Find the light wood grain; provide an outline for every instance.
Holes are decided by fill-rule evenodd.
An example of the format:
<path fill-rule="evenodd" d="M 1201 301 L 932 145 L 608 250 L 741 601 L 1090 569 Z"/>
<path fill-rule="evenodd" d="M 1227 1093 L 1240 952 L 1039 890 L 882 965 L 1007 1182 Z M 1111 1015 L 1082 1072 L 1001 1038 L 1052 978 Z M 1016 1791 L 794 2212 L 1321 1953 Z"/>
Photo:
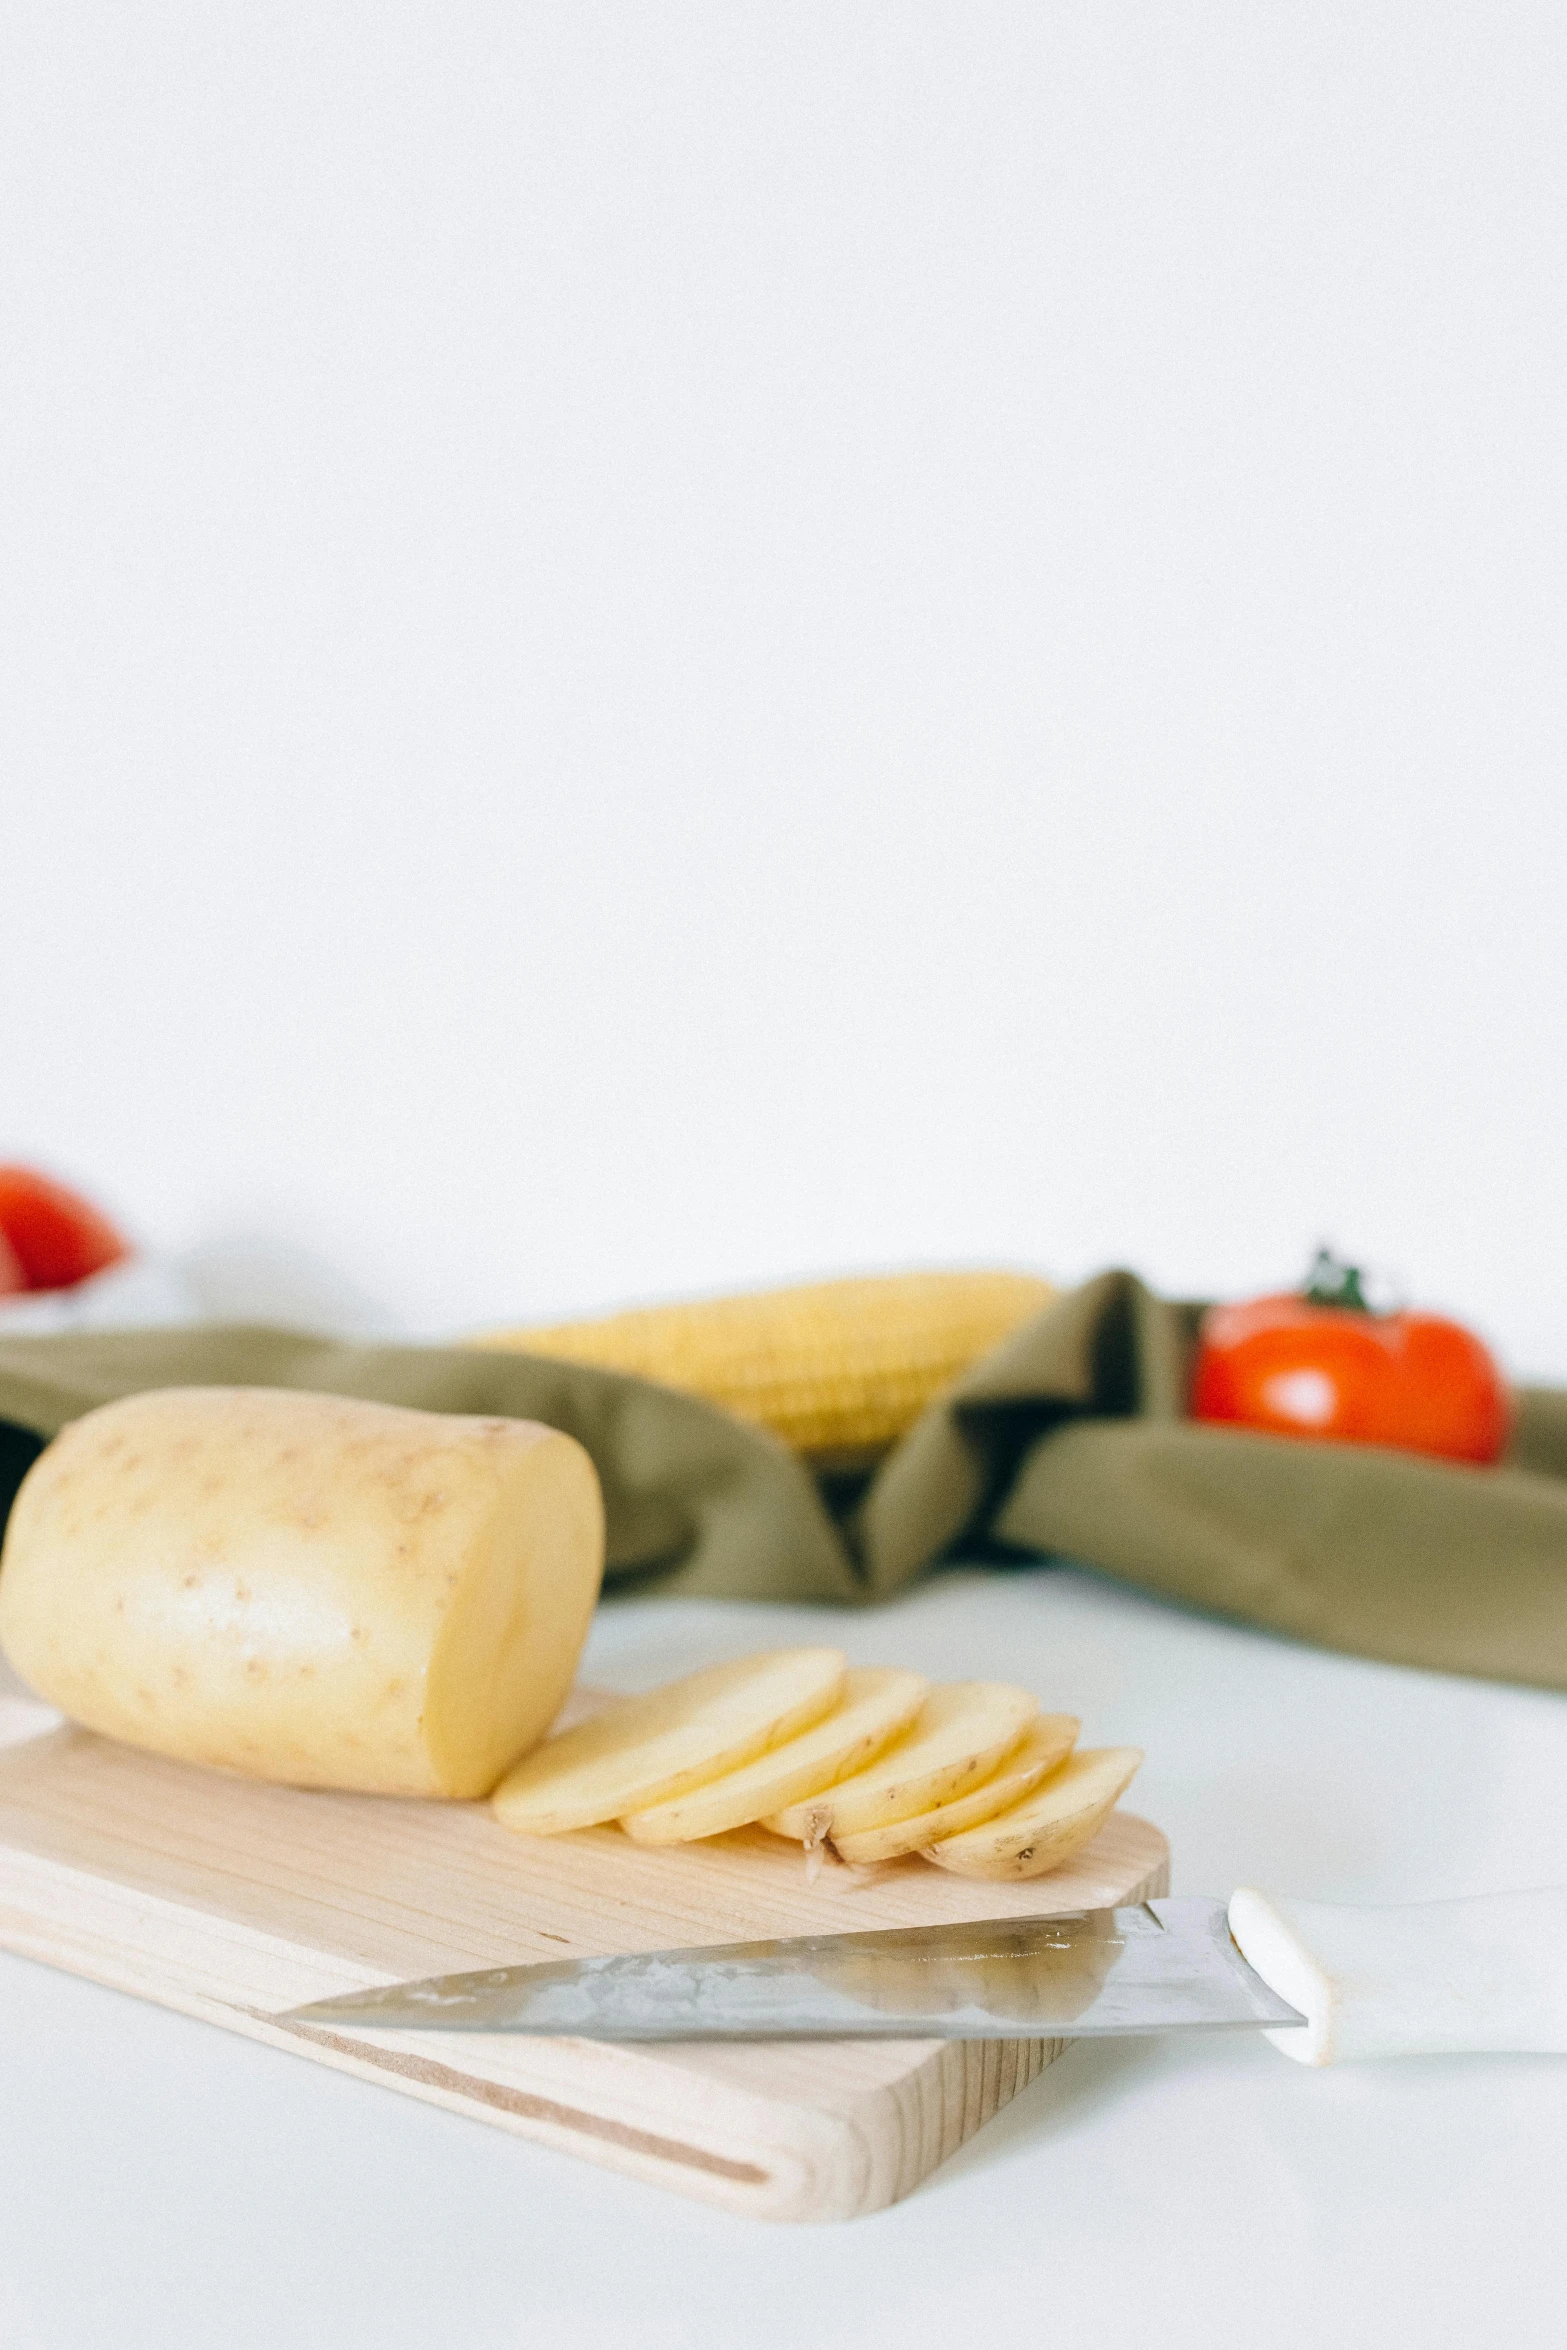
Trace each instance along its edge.
<path fill-rule="evenodd" d="M 665 2049 L 490 2035 L 313 2031 L 273 2020 L 290 2005 L 369 1984 L 496 1963 L 1114 1904 L 1167 1889 L 1167 1846 L 1150 1824 L 1118 1813 L 1077 1863 L 1047 1878 L 1013 1885 L 967 1883 L 911 1858 L 862 1872 L 829 1865 L 808 1884 L 800 1850 L 755 1828 L 688 1847 L 640 1848 L 613 1826 L 545 1840 L 507 1834 L 482 1805 L 397 1800 L 265 1786 L 149 1757 L 11 1705 L 0 1716 L 0 1945 L 609 2166 L 757 2217 L 817 2220 L 867 2213 L 908 2192 L 1062 2050 L 1064 2042 L 703 2043 Z"/>

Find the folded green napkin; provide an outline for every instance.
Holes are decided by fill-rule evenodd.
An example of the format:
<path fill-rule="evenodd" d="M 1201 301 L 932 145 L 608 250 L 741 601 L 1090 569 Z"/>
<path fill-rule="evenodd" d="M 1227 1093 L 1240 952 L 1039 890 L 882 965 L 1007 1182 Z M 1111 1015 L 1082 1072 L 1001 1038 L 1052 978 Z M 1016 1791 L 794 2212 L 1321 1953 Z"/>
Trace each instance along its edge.
<path fill-rule="evenodd" d="M 1512 1448 L 1504 1464 L 1485 1469 L 1368 1447 L 1305 1441 L 1195 1424 L 1183 1417 L 1188 1369 L 1200 1307 L 1161 1300 L 1127 1272 L 1109 1272 L 1068 1293 L 979 1362 L 864 1476 L 817 1478 L 773 1439 L 700 1401 L 625 1375 L 511 1353 L 341 1343 L 265 1327 L 203 1327 L 0 1340 L 0 1510 L 46 1438 L 93 1406 L 139 1389 L 211 1383 L 294 1387 L 440 1410 L 536 1418 L 575 1434 L 593 1455 L 606 1493 L 610 1585 L 733 1597 L 861 1602 L 887 1595 L 942 1558 L 1064 1554 L 1166 1597 L 1347 1652 L 1442 1669 L 1567 1688 L 1567 1391 L 1521 1390 Z"/>

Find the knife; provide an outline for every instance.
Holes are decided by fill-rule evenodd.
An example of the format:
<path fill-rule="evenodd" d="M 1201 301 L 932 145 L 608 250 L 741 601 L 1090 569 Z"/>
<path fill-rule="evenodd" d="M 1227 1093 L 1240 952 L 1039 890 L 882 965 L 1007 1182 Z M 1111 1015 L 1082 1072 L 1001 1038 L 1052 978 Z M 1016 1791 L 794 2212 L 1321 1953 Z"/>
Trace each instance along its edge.
<path fill-rule="evenodd" d="M 1202 2028 L 1260 2028 L 1283 2052 L 1308 2064 L 1408 2053 L 1498 2051 L 1567 2053 L 1567 1887 L 1382 1909 L 1317 1904 L 1241 1889 L 1230 1900 L 1158 1899 L 1124 1907 L 507 1966 L 390 1985 L 316 2001 L 273 2018 L 284 2026 L 514 2033 L 623 2041 L 812 2038 L 1070 2038 Z"/>

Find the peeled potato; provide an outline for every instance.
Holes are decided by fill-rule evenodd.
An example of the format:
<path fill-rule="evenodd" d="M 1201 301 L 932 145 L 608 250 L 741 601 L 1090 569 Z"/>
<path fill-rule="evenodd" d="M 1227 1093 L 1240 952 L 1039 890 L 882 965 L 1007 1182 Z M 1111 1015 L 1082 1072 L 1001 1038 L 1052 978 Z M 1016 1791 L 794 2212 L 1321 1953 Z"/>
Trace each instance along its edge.
<path fill-rule="evenodd" d="M 843 1835 L 865 1832 L 923 1812 L 965 1793 L 990 1776 L 1018 1743 L 1039 1708 L 1031 1693 L 1009 1684 L 969 1681 L 939 1685 L 931 1692 L 907 1732 L 873 1764 L 822 1793 L 767 1816 L 765 1824 L 774 1832 L 814 1846 L 826 1840 L 838 1846 Z"/>
<path fill-rule="evenodd" d="M 1038 1716 L 998 1770 L 973 1790 L 916 1815 L 861 1832 L 833 1835 L 834 1849 L 844 1861 L 860 1866 L 917 1851 L 935 1840 L 958 1833 L 1001 1812 L 1030 1792 L 1071 1753 L 1080 1725 L 1078 1717 L 1054 1714 Z"/>
<path fill-rule="evenodd" d="M 921 1848 L 927 1859 L 962 1876 L 989 1880 L 1031 1878 L 1059 1867 L 1093 1837 L 1140 1766 L 1143 1756 L 1140 1749 L 1126 1747 L 1084 1751 L 1074 1756 L 1022 1800 L 979 1825 Z"/>
<path fill-rule="evenodd" d="M 569 1688 L 597 1596 L 603 1559 L 603 1510 L 591 1459 L 571 1437 L 530 1422 L 430 1412 L 294 1390 L 202 1388 L 143 1392 L 89 1412 L 54 1438 L 22 1482 L 6 1531 L 0 1587 L 0 1640 L 10 1661 L 39 1694 L 91 1729 L 169 1757 L 294 1784 L 411 1795 L 481 1797 L 549 1725 Z"/>
<path fill-rule="evenodd" d="M 679 1797 L 622 1817 L 621 1826 L 637 1841 L 651 1845 L 684 1842 L 742 1827 L 800 1798 L 819 1793 L 871 1761 L 910 1722 L 927 1694 L 929 1683 L 920 1675 L 894 1669 L 866 1669 L 847 1673 L 838 1705 L 813 1727 L 742 1766 Z"/>
<path fill-rule="evenodd" d="M 593 1825 L 675 1798 L 743 1765 L 819 1721 L 838 1702 L 845 1676 L 845 1654 L 833 1648 L 797 1648 L 766 1652 L 694 1673 L 641 1696 L 625 1699 L 603 1713 L 546 1741 L 504 1778 L 491 1800 L 502 1824 L 519 1832 L 546 1835 Z"/>

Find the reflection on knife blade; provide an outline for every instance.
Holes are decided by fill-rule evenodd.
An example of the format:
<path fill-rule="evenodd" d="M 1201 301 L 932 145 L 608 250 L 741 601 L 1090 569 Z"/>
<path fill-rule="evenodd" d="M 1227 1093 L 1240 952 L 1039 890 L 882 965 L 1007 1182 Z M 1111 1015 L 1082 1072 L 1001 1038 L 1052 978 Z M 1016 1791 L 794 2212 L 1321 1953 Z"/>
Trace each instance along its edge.
<path fill-rule="evenodd" d="M 1288 2027 L 1304 2020 L 1253 1972 L 1230 1939 L 1223 1903 L 1202 1899 L 1158 1899 L 1136 1907 L 760 1942 L 487 1969 L 324 1999 L 275 2019 L 291 2025 L 520 2033 L 624 2040 L 811 2037 L 952 2038 L 1073 2037 L 1203 2027 Z"/>

